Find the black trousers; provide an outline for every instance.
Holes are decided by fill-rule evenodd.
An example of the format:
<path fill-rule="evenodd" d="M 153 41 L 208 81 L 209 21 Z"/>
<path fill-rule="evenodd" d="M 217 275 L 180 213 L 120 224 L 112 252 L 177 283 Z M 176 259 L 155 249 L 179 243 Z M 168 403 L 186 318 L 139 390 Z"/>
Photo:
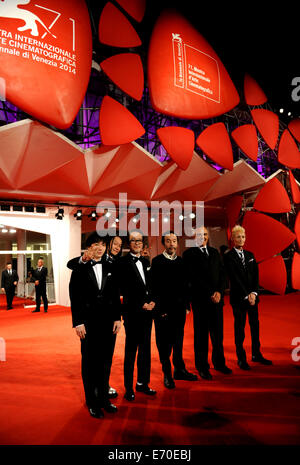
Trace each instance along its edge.
<path fill-rule="evenodd" d="M 247 299 L 239 304 L 232 304 L 234 319 L 234 328 L 236 351 L 237 356 L 238 360 L 242 361 L 246 361 L 246 353 L 243 347 L 245 336 L 245 332 L 246 318 L 248 313 L 248 318 L 250 327 L 252 347 L 252 356 L 256 356 L 260 355 L 259 325 L 258 312 L 258 305 L 251 306 Z"/>
<path fill-rule="evenodd" d="M 133 381 L 134 367 L 137 353 L 137 382 L 148 385 L 150 381 L 151 359 L 151 343 L 152 317 L 146 310 L 141 310 L 140 314 L 133 316 L 124 316 L 124 324 L 126 337 L 125 342 L 124 371 L 124 385 L 126 390 L 130 390 L 133 389 Z"/>
<path fill-rule="evenodd" d="M 15 295 L 15 286 L 13 285 L 11 286 L 5 287 L 6 298 L 7 304 L 7 309 L 12 308 L 12 305 L 13 299 Z"/>
<path fill-rule="evenodd" d="M 84 388 L 86 403 L 89 407 L 102 407 L 109 402 L 108 394 L 109 380 L 109 376 L 111 365 L 111 349 L 115 336 L 112 331 L 113 329 L 113 323 L 110 322 L 106 323 L 95 323 L 90 326 L 86 326 L 86 331 L 87 333 L 84 339 L 81 339 L 81 356 L 82 354 L 81 369 L 82 379 Z"/>
<path fill-rule="evenodd" d="M 186 317 L 186 310 L 184 308 L 177 311 L 175 315 L 168 314 L 167 317 L 157 317 L 155 320 L 155 329 L 156 343 L 158 350 L 163 373 L 168 376 L 172 376 L 172 371 L 170 358 L 172 353 L 173 366 L 177 370 L 185 369 L 182 352 L 183 352 L 184 326 Z"/>
<path fill-rule="evenodd" d="M 212 362 L 215 368 L 219 368 L 225 366 L 225 361 L 223 345 L 223 304 L 215 304 L 208 299 L 201 302 L 196 302 L 192 304 L 193 313 L 194 335 L 195 366 L 198 371 L 204 371 L 209 369 L 208 357 L 209 337 L 210 336 L 212 347 Z"/>
<path fill-rule="evenodd" d="M 46 291 L 46 283 L 45 285 L 41 285 L 35 286 L 36 298 L 36 307 L 39 311 L 41 303 L 41 298 L 43 299 L 44 309 L 45 310 L 49 309 L 48 308 L 48 301 Z"/>

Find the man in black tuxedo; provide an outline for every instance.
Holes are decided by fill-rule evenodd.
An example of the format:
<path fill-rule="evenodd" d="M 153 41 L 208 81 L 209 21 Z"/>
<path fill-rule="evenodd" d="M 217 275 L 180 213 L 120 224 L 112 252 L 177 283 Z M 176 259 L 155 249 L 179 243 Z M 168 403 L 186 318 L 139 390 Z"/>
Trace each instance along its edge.
<path fill-rule="evenodd" d="M 48 303 L 46 285 L 46 280 L 48 272 L 47 268 L 45 266 L 44 268 L 44 263 L 43 259 L 40 258 L 37 263 L 37 268 L 32 272 L 32 276 L 35 282 L 36 305 L 36 309 L 32 311 L 34 312 L 40 312 L 41 298 L 43 299 L 44 308 L 44 312 L 47 313 L 48 307 Z"/>
<path fill-rule="evenodd" d="M 15 291 L 19 278 L 17 272 L 17 271 L 12 269 L 12 263 L 8 262 L 6 266 L 6 269 L 2 272 L 1 283 L 2 292 L 6 293 L 7 306 L 7 310 L 13 309 L 12 304 L 15 293 Z"/>
<path fill-rule="evenodd" d="M 151 396 L 157 393 L 148 386 L 150 379 L 151 355 L 151 333 L 153 320 L 152 313 L 155 304 L 152 300 L 150 288 L 150 278 L 149 273 L 150 267 L 149 260 L 141 256 L 141 252 L 143 247 L 143 235 L 138 231 L 132 231 L 129 235 L 129 244 L 130 252 L 118 260 L 116 264 L 117 276 L 117 283 L 120 295 L 123 297 L 123 303 L 121 307 L 126 336 L 125 344 L 124 371 L 125 399 L 132 402 L 135 398 L 133 387 L 133 378 L 135 361 L 137 351 L 137 376 L 136 391 L 144 393 Z"/>
<path fill-rule="evenodd" d="M 235 344 L 239 367 L 244 370 L 249 370 L 250 368 L 246 358 L 246 353 L 243 347 L 243 343 L 245 338 L 245 327 L 247 313 L 248 316 L 251 334 L 252 346 L 252 361 L 268 365 L 272 365 L 271 361 L 264 358 L 260 351 L 259 329 L 258 308 L 259 296 L 258 298 L 259 280 L 258 267 L 254 255 L 250 252 L 243 249 L 246 238 L 245 229 L 237 225 L 232 230 L 232 239 L 234 247 L 224 255 L 224 260 L 230 282 L 230 302 L 233 309 L 234 321 Z"/>
<path fill-rule="evenodd" d="M 190 287 L 190 298 L 192 303 L 194 330 L 194 340 L 195 362 L 196 367 L 200 375 L 203 379 L 210 380 L 212 376 L 209 370 L 208 355 L 209 334 L 212 342 L 212 362 L 215 369 L 225 374 L 230 374 L 232 371 L 226 366 L 225 361 L 223 345 L 223 299 L 225 287 L 225 272 L 219 252 L 214 248 L 207 245 L 209 236 L 208 231 L 205 227 L 201 227 L 196 230 L 195 239 L 195 247 L 192 247 L 183 253 L 183 257 Z"/>
<path fill-rule="evenodd" d="M 112 272 L 113 265 L 119 258 L 121 256 L 122 248 L 122 239 L 118 236 L 112 238 L 106 238 L 106 252 L 101 258 L 101 260 L 106 262 L 107 271 L 110 267 Z M 68 261 L 67 267 L 72 270 L 76 270 L 91 260 L 93 260 L 94 253 L 94 249 L 92 245 L 87 247 L 82 256 L 76 257 Z M 109 376 L 112 363 L 115 346 L 116 338 L 116 334 L 113 335 L 111 342 L 112 342 L 111 349 L 111 361 L 110 363 Z M 118 392 L 114 388 L 109 385 L 108 392 L 110 398 L 115 398 L 118 396 Z M 95 238 L 98 240 L 98 237 Z"/>
<path fill-rule="evenodd" d="M 184 328 L 187 313 L 190 306 L 186 275 L 182 257 L 176 255 L 178 244 L 177 236 L 171 231 L 162 235 L 162 243 L 165 248 L 163 253 L 153 258 L 151 268 L 151 277 L 154 300 L 156 302 L 155 311 L 155 326 L 156 342 L 164 376 L 164 386 L 169 389 L 175 388 L 174 379 L 193 381 L 197 380 L 197 376 L 187 371 L 183 359 L 183 350 Z M 173 378 L 170 358 L 173 349 L 174 380 Z"/>
<path fill-rule="evenodd" d="M 71 276 L 69 288 L 73 326 L 81 341 L 82 367 L 82 377 L 86 402 L 90 415 L 96 418 L 102 418 L 104 414 L 102 408 L 109 413 L 117 412 L 117 407 L 109 402 L 109 377 L 111 362 L 111 349 L 116 335 L 121 328 L 120 307 L 120 300 L 117 289 L 113 284 L 111 265 L 103 257 L 106 250 L 106 241 L 95 232 L 88 237 L 86 244 L 90 254 L 90 259 L 84 263 L 74 268 Z"/>

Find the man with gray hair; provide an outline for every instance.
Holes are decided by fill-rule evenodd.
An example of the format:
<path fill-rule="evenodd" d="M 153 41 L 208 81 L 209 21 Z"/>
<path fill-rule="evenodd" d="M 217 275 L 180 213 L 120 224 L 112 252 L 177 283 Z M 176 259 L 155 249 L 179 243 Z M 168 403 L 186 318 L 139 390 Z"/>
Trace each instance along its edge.
<path fill-rule="evenodd" d="M 267 365 L 272 365 L 271 361 L 264 358 L 260 351 L 258 305 L 259 299 L 258 295 L 259 285 L 259 279 L 258 266 L 253 253 L 243 249 L 246 238 L 246 233 L 243 227 L 237 225 L 232 229 L 231 238 L 234 247 L 224 255 L 224 261 L 230 282 L 230 303 L 233 309 L 236 352 L 238 360 L 238 366 L 245 371 L 251 369 L 246 358 L 246 353 L 243 347 L 243 343 L 245 338 L 245 327 L 247 313 L 248 316 L 251 334 L 252 348 L 252 361 Z"/>

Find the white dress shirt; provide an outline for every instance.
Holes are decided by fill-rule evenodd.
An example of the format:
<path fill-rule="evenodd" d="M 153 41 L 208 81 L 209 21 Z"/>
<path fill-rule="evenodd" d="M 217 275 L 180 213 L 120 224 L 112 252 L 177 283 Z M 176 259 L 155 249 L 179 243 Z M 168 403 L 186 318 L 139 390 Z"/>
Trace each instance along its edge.
<path fill-rule="evenodd" d="M 146 284 L 146 281 L 144 272 L 142 262 L 139 260 L 134 264 L 137 266 L 137 267 L 140 274 L 142 278 L 144 283 Z M 139 255 L 135 255 L 131 253 L 132 256 L 136 258 L 138 258 L 141 256 Z"/>

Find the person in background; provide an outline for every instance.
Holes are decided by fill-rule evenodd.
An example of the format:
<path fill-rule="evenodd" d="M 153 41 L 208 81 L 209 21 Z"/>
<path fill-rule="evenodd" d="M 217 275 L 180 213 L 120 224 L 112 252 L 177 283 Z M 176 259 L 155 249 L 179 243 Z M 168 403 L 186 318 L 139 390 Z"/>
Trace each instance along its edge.
<path fill-rule="evenodd" d="M 190 299 L 192 303 L 194 330 L 194 342 L 195 362 L 196 368 L 203 379 L 207 380 L 211 380 L 212 376 L 209 370 L 208 353 L 209 335 L 212 343 L 212 361 L 215 370 L 222 372 L 224 374 L 229 374 L 233 371 L 226 366 L 225 361 L 223 343 L 223 307 L 224 303 L 223 299 L 225 287 L 225 270 L 218 250 L 212 247 L 208 246 L 209 234 L 206 227 L 200 227 L 195 230 L 195 246 L 188 249 L 183 253 L 183 257 L 190 287 Z"/>
<path fill-rule="evenodd" d="M 17 271 L 12 269 L 12 264 L 11 262 L 7 262 L 5 271 L 3 269 L 1 280 L 1 284 L 2 292 L 5 292 L 6 296 L 7 306 L 7 310 L 13 309 L 12 305 L 13 299 L 15 295 L 15 292 L 17 284 L 19 280 L 18 276 Z"/>
<path fill-rule="evenodd" d="M 109 263 L 114 264 L 115 264 L 117 260 L 121 257 L 122 253 L 122 248 L 123 242 L 121 237 L 120 236 L 117 236 L 113 237 L 109 237 L 108 240 L 108 244 L 106 254 L 106 259 Z M 118 396 L 118 392 L 113 387 L 109 386 L 109 396 L 110 398 L 114 398 Z M 111 360 L 113 359 L 113 355 L 115 347 L 116 338 L 114 338 L 112 346 L 111 356 Z"/>
<path fill-rule="evenodd" d="M 47 268 L 44 266 L 44 262 L 42 258 L 40 258 L 37 263 L 37 268 L 32 272 L 32 276 L 34 280 L 35 284 L 36 304 L 36 309 L 32 313 L 40 312 L 41 298 L 43 299 L 44 308 L 44 312 L 47 313 L 48 308 L 48 304 L 46 284 L 46 280 L 48 272 Z"/>
<path fill-rule="evenodd" d="M 123 242 L 121 237 L 119 236 L 115 236 L 113 237 L 109 237 L 108 239 L 108 243 L 106 255 L 107 260 L 113 263 L 122 255 L 122 248 Z"/>
<path fill-rule="evenodd" d="M 252 346 L 252 361 L 266 365 L 272 365 L 271 361 L 264 358 L 260 350 L 259 327 L 258 308 L 259 298 L 258 294 L 259 288 L 259 279 L 258 266 L 253 253 L 243 249 L 246 239 L 246 233 L 243 227 L 236 225 L 232 230 L 231 237 L 233 244 L 233 248 L 223 256 L 230 283 L 230 303 L 233 309 L 235 342 L 238 361 L 238 366 L 243 370 L 250 370 L 243 344 L 245 337 L 245 327 L 247 313 L 250 327 Z"/>
<path fill-rule="evenodd" d="M 155 326 L 156 342 L 164 376 L 164 386 L 169 389 L 175 388 L 175 384 L 174 380 L 182 380 L 193 381 L 197 380 L 197 376 L 187 371 L 183 359 L 183 350 L 184 330 L 186 315 L 190 307 L 186 275 L 182 258 L 176 254 L 178 243 L 176 234 L 172 231 L 165 233 L 162 237 L 162 243 L 165 248 L 163 253 L 153 258 L 151 268 L 151 277 L 153 298 L 156 303 L 154 320 Z M 170 359 L 173 350 L 173 354 L 174 378 L 172 375 L 172 369 Z"/>
<path fill-rule="evenodd" d="M 137 354 L 137 377 L 136 390 L 152 397 L 157 392 L 149 387 L 151 363 L 151 335 L 153 320 L 152 310 L 155 306 L 151 294 L 149 269 L 150 270 L 149 262 L 146 258 L 141 256 L 143 245 L 143 236 L 140 232 L 135 230 L 129 233 L 129 244 L 130 252 L 118 260 L 116 264 L 116 284 L 119 290 L 119 295 L 123 297 L 123 302 L 121 306 L 121 312 L 123 317 L 126 337 L 125 338 L 124 375 L 125 399 L 132 402 L 135 398 L 135 394 L 133 388 L 133 380 L 135 360 Z"/>
<path fill-rule="evenodd" d="M 95 232 L 89 236 L 86 243 L 88 261 L 73 267 L 69 288 L 71 304 L 72 320 L 73 326 L 81 342 L 82 366 L 82 377 L 86 402 L 90 415 L 96 418 L 104 417 L 103 408 L 106 412 L 113 413 L 117 411 L 117 407 L 109 402 L 109 376 L 112 358 L 111 357 L 113 342 L 121 327 L 120 308 L 120 300 L 116 289 L 113 285 L 112 269 L 110 263 L 103 258 L 106 251 L 106 240 Z"/>

